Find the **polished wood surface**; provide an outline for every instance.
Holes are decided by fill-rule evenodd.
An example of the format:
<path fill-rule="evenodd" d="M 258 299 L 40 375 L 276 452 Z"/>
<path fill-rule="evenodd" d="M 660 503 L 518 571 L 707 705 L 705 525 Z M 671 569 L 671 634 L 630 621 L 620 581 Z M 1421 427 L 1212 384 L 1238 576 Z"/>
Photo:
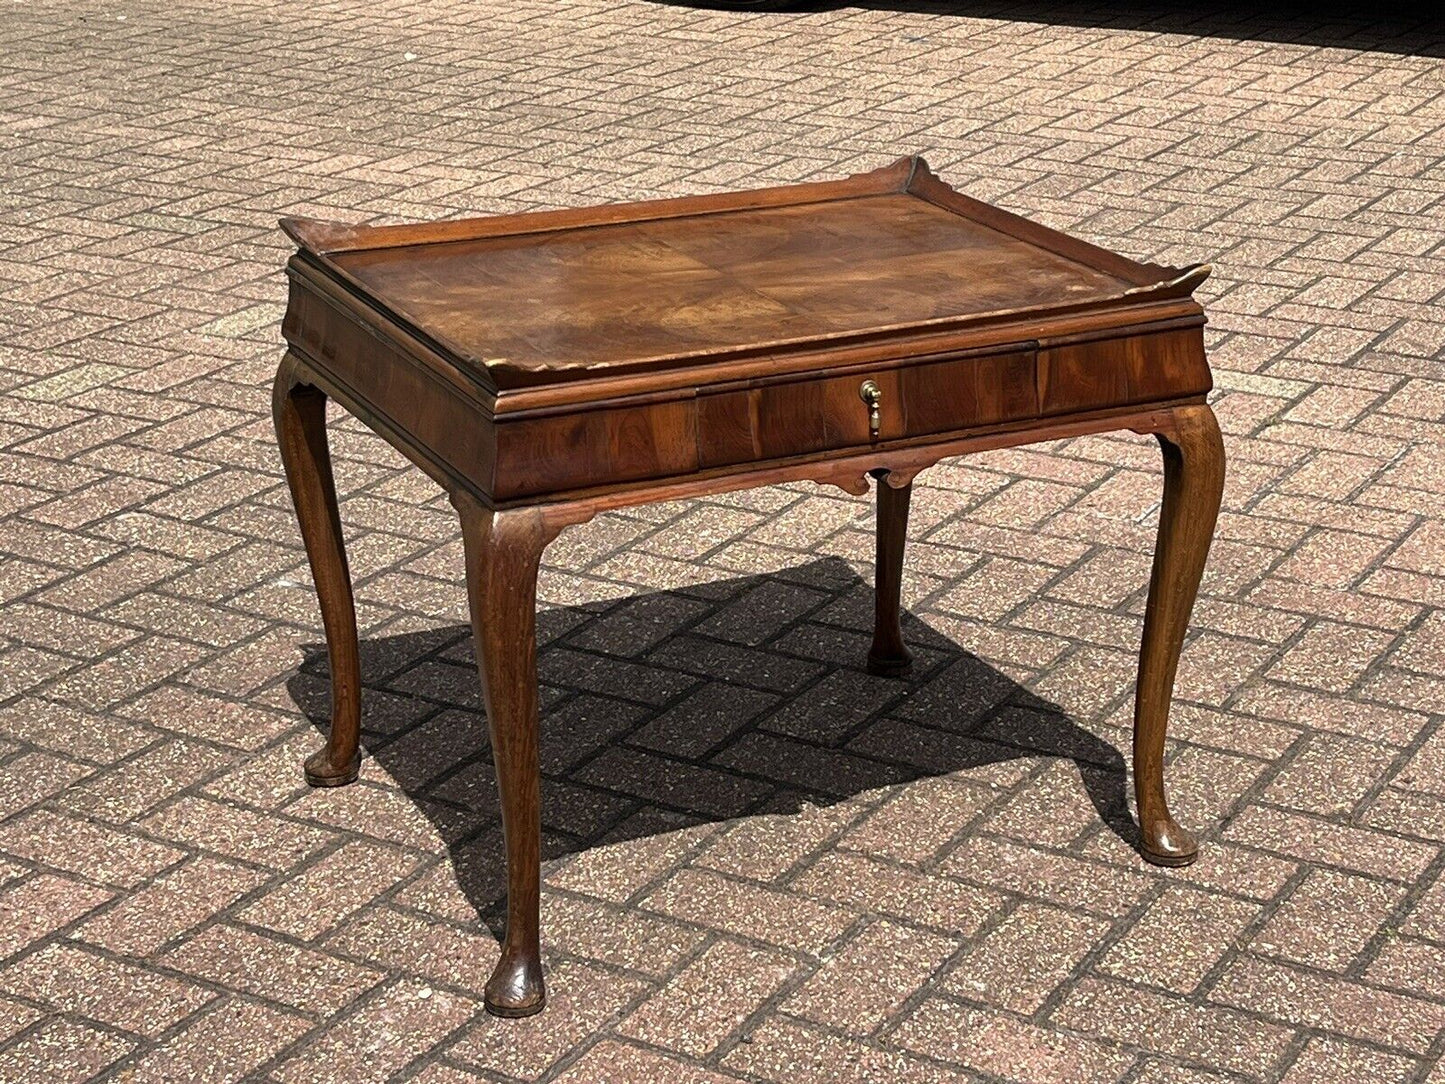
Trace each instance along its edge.
<path fill-rule="evenodd" d="M 313 786 L 341 786 L 356 779 L 359 767 L 360 683 L 359 646 L 351 579 L 342 535 L 325 424 L 326 396 L 316 387 L 300 381 L 296 359 L 288 354 L 279 368 L 273 391 L 273 412 L 282 458 L 319 599 L 328 649 L 332 693 L 330 735 L 327 744 L 304 763 L 305 778 Z"/>
<path fill-rule="evenodd" d="M 717 353 L 738 347 L 1024 309 L 1042 309 L 1115 297 L 1135 285 L 968 219 L 904 191 L 829 202 L 599 226 L 404 248 L 361 250 L 334 259 L 371 294 L 419 327 L 444 327 L 458 355 L 521 380 L 534 375 L 579 377 L 604 367 L 615 369 L 695 352 Z"/>
<path fill-rule="evenodd" d="M 875 558 L 875 626 L 873 640 L 866 658 L 868 672 L 883 676 L 903 676 L 912 669 L 912 657 L 904 641 L 901 626 L 901 589 L 905 543 L 912 484 L 911 480 L 901 480 L 901 484 L 891 484 L 888 473 L 880 473 L 877 485 L 877 512 Z"/>
<path fill-rule="evenodd" d="M 1209 407 L 1200 405 L 1176 409 L 1171 429 L 1157 434 L 1163 452 L 1165 481 L 1151 581 L 1146 608 L 1136 692 L 1133 752 L 1136 800 L 1144 857 L 1159 865 L 1182 866 L 1194 860 L 1198 846 L 1193 836 L 1172 819 L 1164 794 L 1163 759 L 1167 719 L 1181 650 L 1211 541 L 1221 501 L 1225 469 L 1224 449 L 1218 423 Z"/>
<path fill-rule="evenodd" d="M 1212 385 L 1203 347 L 1204 312 L 1191 295 L 1209 270 L 1140 264 L 953 192 L 916 158 L 840 181 L 693 198 L 409 226 L 363 227 L 303 220 L 282 223 L 300 247 L 289 263 L 288 350 L 275 384 L 275 423 L 326 626 L 334 690 L 330 739 L 305 765 L 313 785 L 341 785 L 357 775 L 360 682 L 354 610 L 323 423 L 328 396 L 369 425 L 446 488 L 460 515 L 474 636 L 496 766 L 508 867 L 508 925 L 485 1003 L 498 1016 L 530 1015 L 545 1004 L 538 917 L 539 791 L 534 594 L 541 551 L 560 530 L 609 509 L 809 478 L 862 495 L 878 480 L 876 616 L 867 669 L 897 678 L 911 665 L 900 622 L 903 561 L 912 478 L 945 456 L 1122 429 L 1158 435 L 1165 454 L 1165 494 L 1141 651 L 1134 748 L 1141 857 L 1166 866 L 1190 862 L 1198 847 L 1168 812 L 1163 780 L 1166 723 L 1178 659 L 1218 509 L 1224 462 L 1217 426 L 1204 398 Z"/>

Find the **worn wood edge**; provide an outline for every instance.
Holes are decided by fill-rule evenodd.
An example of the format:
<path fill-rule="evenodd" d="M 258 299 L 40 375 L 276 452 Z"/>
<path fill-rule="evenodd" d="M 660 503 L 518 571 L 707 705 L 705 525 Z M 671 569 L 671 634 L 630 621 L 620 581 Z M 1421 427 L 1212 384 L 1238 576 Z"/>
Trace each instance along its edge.
<path fill-rule="evenodd" d="M 489 412 L 495 407 L 496 388 L 476 378 L 468 366 L 458 364 L 453 350 L 444 343 L 419 331 L 411 321 L 397 318 L 334 276 L 324 267 L 313 260 L 298 255 L 288 261 L 286 272 L 289 278 L 327 306 L 338 315 L 387 347 L 416 360 L 429 376 L 475 402 Z M 383 320 L 371 319 L 372 313 L 384 316 Z M 288 321 L 283 318 L 283 335 Z M 287 336 L 288 344 L 297 345 Z"/>
<path fill-rule="evenodd" d="M 1170 269 L 1178 272 L 1173 278 L 1135 287 L 1125 291 L 1125 296 L 1131 297 L 1148 296 L 1159 298 L 1187 297 L 1212 274 L 1213 266 L 1209 263 L 1201 263 L 1182 268 Z"/>
<path fill-rule="evenodd" d="M 312 286 L 336 307 L 361 322 L 379 338 L 399 341 L 404 338 L 422 346 L 430 359 L 446 370 L 448 379 L 484 393 L 489 406 L 494 403 L 498 389 L 484 363 L 444 336 L 424 329 L 423 322 L 379 298 L 344 268 L 310 252 L 302 252 L 293 256 L 287 263 L 287 276 Z M 383 323 L 372 323 L 367 319 L 375 314 L 383 318 Z"/>
<path fill-rule="evenodd" d="M 280 227 L 301 246 L 322 257 L 350 252 L 528 234 L 641 221 L 704 215 L 813 203 L 845 198 L 902 191 L 915 169 L 916 156 L 905 156 L 885 166 L 839 179 L 720 193 L 474 217 L 442 221 L 372 226 L 298 217 L 282 218 Z"/>
<path fill-rule="evenodd" d="M 764 357 L 782 364 L 789 357 L 805 358 L 819 349 L 841 349 L 889 339 L 908 341 L 917 336 L 1005 328 L 1012 324 L 1092 317 L 1108 327 L 1125 327 L 1137 321 L 1136 308 L 1142 303 L 1169 298 L 1134 297 L 1123 292 L 1114 296 L 1057 304 L 937 317 L 890 325 L 771 340 L 738 346 L 717 347 L 637 358 L 594 367 L 609 374 L 624 375 L 665 372 L 705 364 L 742 363 Z M 592 366 L 553 367 L 513 366 L 505 362 L 482 363 L 500 395 L 532 393 L 549 386 L 575 386 L 588 383 Z M 1203 309 L 1195 303 L 1188 311 L 1202 317 Z"/>
<path fill-rule="evenodd" d="M 278 224 L 284 233 L 304 250 L 320 256 L 333 251 L 342 251 L 355 242 L 358 235 L 365 227 L 343 222 L 299 216 L 282 217 Z"/>

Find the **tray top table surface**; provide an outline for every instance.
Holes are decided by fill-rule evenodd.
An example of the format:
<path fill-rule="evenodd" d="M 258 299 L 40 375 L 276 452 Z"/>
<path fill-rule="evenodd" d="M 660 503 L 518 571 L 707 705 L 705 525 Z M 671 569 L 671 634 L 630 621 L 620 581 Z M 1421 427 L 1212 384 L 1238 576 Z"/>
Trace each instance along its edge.
<path fill-rule="evenodd" d="M 371 305 L 439 347 L 458 367 L 492 388 L 522 387 L 720 359 L 750 351 L 781 351 L 856 337 L 1111 305 L 1140 294 L 1186 294 L 1208 271 L 1142 265 L 965 197 L 938 181 L 918 158 L 906 158 L 887 168 L 844 181 L 721 195 L 410 226 L 360 227 L 292 219 L 285 228 L 328 271 Z"/>

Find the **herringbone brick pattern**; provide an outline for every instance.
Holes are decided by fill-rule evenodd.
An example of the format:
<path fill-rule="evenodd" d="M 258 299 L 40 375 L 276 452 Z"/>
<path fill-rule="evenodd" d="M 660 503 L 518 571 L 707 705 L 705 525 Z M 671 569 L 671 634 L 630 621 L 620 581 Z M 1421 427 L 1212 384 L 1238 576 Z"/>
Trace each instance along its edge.
<path fill-rule="evenodd" d="M 0 1081 L 511 1081 L 1416 1082 L 1445 1081 L 1445 514 L 1445 72 L 1440 29 L 1360 16 L 1256 15 L 1251 5 L 1097 29 L 1054 20 L 1046 3 L 744 15 L 604 0 L 44 2 L 8 4 L 0 21 L 0 552 Z M 351 421 L 333 432 L 363 629 L 368 757 L 358 786 L 308 793 L 298 769 L 327 711 L 317 613 L 271 439 L 267 385 L 278 358 L 283 213 L 376 219 L 519 209 L 838 176 L 919 148 L 961 188 L 1147 260 L 1217 262 L 1205 294 L 1231 470 L 1221 526 L 1182 670 L 1170 768 L 1178 815 L 1206 837 L 1201 862 L 1179 873 L 1146 868 L 1131 850 L 1125 773 L 1131 686 L 1160 478 L 1157 452 L 1142 439 L 1090 439 L 942 464 L 919 481 L 905 591 L 919 672 L 904 683 L 866 676 L 870 504 L 805 485 L 636 509 L 567 532 L 548 552 L 542 592 L 548 1012 L 524 1023 L 488 1019 L 479 994 L 495 953 L 500 842 L 450 509 L 426 480 Z"/>

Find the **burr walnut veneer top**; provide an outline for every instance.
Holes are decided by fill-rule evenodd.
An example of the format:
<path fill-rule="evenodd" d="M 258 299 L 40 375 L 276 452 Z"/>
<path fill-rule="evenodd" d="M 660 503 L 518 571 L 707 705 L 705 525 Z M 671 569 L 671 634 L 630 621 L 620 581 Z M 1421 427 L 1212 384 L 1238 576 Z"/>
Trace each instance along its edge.
<path fill-rule="evenodd" d="M 1206 271 L 1178 269 L 1139 264 L 955 193 L 914 157 L 857 179 L 752 192 L 421 225 L 371 228 L 293 219 L 283 225 L 317 263 L 392 320 L 417 332 L 460 369 L 493 389 L 518 388 L 770 352 L 831 345 L 862 338 L 1025 318 L 1187 295 Z"/>

